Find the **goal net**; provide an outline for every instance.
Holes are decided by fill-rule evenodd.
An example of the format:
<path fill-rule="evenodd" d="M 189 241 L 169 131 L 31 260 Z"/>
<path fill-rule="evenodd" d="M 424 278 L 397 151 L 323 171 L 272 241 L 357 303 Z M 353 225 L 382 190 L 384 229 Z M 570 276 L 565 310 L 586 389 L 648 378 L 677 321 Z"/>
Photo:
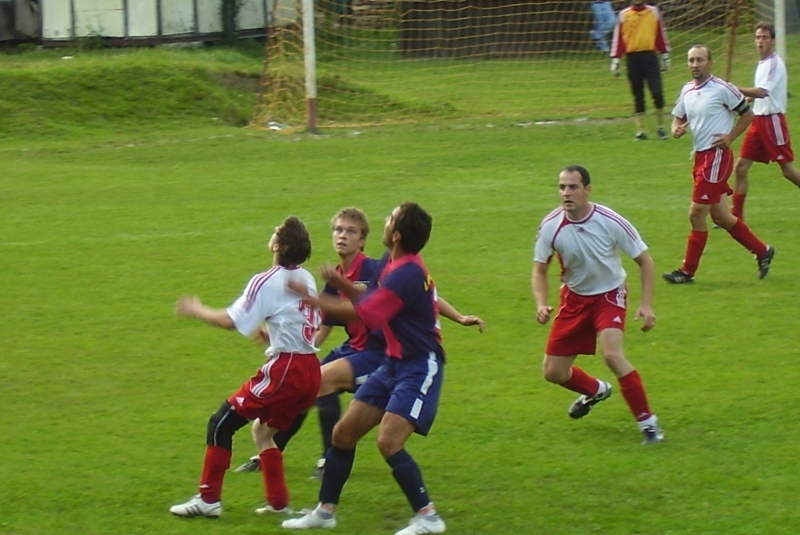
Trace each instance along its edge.
<path fill-rule="evenodd" d="M 316 0 L 313 17 L 304 17 L 314 23 L 314 56 L 309 58 L 303 45 L 303 5 L 300 0 L 270 0 L 271 22 L 265 47 L 261 90 L 252 125 L 271 129 L 342 126 L 449 120 L 530 122 L 628 117 L 632 114 L 632 101 L 625 75 L 613 79 L 604 41 L 611 39 L 610 30 L 596 28 L 591 1 L 522 0 Z M 714 53 L 714 74 L 741 82 L 751 79 L 756 57 L 752 39 L 752 28 L 757 16 L 757 2 L 750 0 L 664 0 L 659 2 L 672 48 L 672 69 L 664 74 L 665 98 L 671 103 L 689 77 L 684 55 L 692 44 L 707 44 Z M 308 61 L 313 61 L 314 93 L 309 93 Z M 616 13 L 629 2 L 610 2 Z"/>

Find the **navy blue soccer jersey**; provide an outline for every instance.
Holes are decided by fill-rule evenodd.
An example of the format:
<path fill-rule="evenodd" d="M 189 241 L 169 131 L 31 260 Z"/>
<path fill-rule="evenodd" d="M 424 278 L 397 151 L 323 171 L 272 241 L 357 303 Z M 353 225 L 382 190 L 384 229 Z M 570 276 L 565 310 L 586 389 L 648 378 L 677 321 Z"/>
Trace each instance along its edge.
<path fill-rule="evenodd" d="M 431 351 L 443 357 L 438 319 L 438 305 L 435 286 L 419 254 L 407 254 L 394 261 L 390 261 L 383 270 L 378 280 L 378 287 L 364 296 L 355 303 L 355 310 L 365 325 L 372 330 L 381 329 L 386 342 L 386 352 L 388 356 L 403 359 L 427 359 Z"/>
<path fill-rule="evenodd" d="M 364 288 L 368 291 L 377 286 L 377 281 L 384 264 L 384 259 L 379 260 L 368 257 L 362 253 L 358 253 L 353 260 L 347 273 L 343 272 L 341 265 L 336 267 L 337 271 L 342 274 L 357 287 Z M 357 351 L 380 348 L 384 345 L 380 333 L 371 334 L 369 329 L 361 320 L 354 320 L 344 325 L 348 338 L 342 345 L 348 345 Z M 323 292 L 334 296 L 339 295 L 338 290 L 329 284 L 325 284 Z M 333 318 L 324 316 L 322 322 L 325 325 L 335 326 L 342 325 Z"/>

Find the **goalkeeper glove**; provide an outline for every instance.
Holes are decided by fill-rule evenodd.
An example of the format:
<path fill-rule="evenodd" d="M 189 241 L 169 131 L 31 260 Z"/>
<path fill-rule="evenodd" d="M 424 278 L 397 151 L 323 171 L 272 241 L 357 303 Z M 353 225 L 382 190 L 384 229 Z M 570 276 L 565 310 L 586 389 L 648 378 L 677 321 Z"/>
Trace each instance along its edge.
<path fill-rule="evenodd" d="M 619 75 L 619 59 L 617 58 L 613 58 L 611 62 L 611 72 L 614 77 L 618 77 Z"/>
<path fill-rule="evenodd" d="M 662 72 L 664 72 L 668 71 L 671 65 L 671 61 L 668 53 L 664 53 L 662 56 Z"/>

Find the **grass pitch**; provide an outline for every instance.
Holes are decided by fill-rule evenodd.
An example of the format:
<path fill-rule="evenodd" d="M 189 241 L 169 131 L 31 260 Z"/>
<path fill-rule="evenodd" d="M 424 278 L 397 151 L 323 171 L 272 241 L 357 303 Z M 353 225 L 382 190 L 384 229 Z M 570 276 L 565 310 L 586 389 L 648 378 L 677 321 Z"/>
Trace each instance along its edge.
<path fill-rule="evenodd" d="M 330 245 L 329 218 L 340 207 L 353 204 L 365 209 L 374 225 L 367 252 L 378 256 L 383 217 L 402 200 L 418 200 L 434 217 L 433 237 L 423 253 L 443 296 L 463 312 L 482 315 L 489 327 L 484 334 L 445 322 L 442 333 L 449 360 L 440 412 L 430 437 L 410 439 L 408 449 L 420 463 L 427 484 L 452 533 L 645 534 L 793 534 L 800 522 L 795 503 L 796 466 L 797 304 L 800 286 L 795 265 L 800 256 L 797 193 L 773 166 L 754 166 L 746 215 L 753 230 L 778 249 L 771 274 L 758 282 L 755 260 L 721 230 L 713 231 L 694 286 L 656 285 L 656 330 L 644 334 L 630 321 L 625 351 L 640 371 L 668 438 L 661 446 L 642 447 L 632 418 L 618 393 L 580 422 L 565 414 L 573 395 L 541 380 L 540 363 L 548 329 L 536 324 L 529 285 L 533 239 L 540 219 L 558 203 L 556 181 L 559 170 L 570 162 L 584 164 L 595 178 L 593 199 L 620 211 L 637 226 L 649 244 L 659 273 L 677 268 L 684 251 L 690 186 L 689 139 L 632 143 L 630 123 L 520 126 L 517 119 L 343 130 L 316 136 L 285 136 L 193 122 L 101 134 L 76 126 L 73 136 L 36 139 L 11 133 L 0 148 L 0 275 L 3 279 L 0 372 L 0 453 L 0 532 L 18 535 L 137 533 L 282 533 L 279 519 L 251 512 L 263 501 L 260 478 L 252 474 L 228 474 L 221 520 L 173 518 L 166 509 L 194 494 L 201 466 L 207 417 L 262 361 L 260 349 L 238 335 L 172 316 L 177 296 L 195 292 L 212 305 L 225 306 L 238 295 L 251 274 L 267 266 L 266 242 L 273 226 L 291 213 L 305 220 L 315 244 L 310 269 L 336 259 Z M 336 533 L 384 534 L 400 529 L 412 514 L 375 447 L 372 433 L 361 444 L 352 477 L 345 488 Z M 313 505 L 319 484 L 307 478 L 321 449 L 314 414 L 284 455 L 294 507 Z M 234 464 L 246 460 L 253 448 L 244 429 L 235 438 Z M 579 365 L 607 380 L 611 377 L 599 357 L 580 357 Z M 628 261 L 632 308 L 638 301 L 638 271 Z"/>

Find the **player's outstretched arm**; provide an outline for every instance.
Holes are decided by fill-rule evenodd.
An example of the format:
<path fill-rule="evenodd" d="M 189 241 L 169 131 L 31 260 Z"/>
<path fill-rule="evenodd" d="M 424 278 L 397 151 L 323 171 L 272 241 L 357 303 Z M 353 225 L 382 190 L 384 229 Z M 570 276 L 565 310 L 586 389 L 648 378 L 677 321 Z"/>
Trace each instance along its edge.
<path fill-rule="evenodd" d="M 305 284 L 299 281 L 289 281 L 286 286 L 313 306 L 319 309 L 324 313 L 343 321 L 351 321 L 358 318 L 351 301 L 343 300 L 337 296 L 328 295 L 324 293 L 317 296 L 312 295 Z"/>
<path fill-rule="evenodd" d="M 485 329 L 485 323 L 479 316 L 473 315 L 466 315 L 462 314 L 457 310 L 448 302 L 439 295 L 438 299 L 440 315 L 444 316 L 454 322 L 464 326 L 478 325 L 478 330 L 482 333 Z"/>
<path fill-rule="evenodd" d="M 227 329 L 234 329 L 235 325 L 225 309 L 215 309 L 204 305 L 197 296 L 183 296 L 177 301 L 174 312 L 178 315 L 197 318 L 202 320 L 212 325 Z"/>

